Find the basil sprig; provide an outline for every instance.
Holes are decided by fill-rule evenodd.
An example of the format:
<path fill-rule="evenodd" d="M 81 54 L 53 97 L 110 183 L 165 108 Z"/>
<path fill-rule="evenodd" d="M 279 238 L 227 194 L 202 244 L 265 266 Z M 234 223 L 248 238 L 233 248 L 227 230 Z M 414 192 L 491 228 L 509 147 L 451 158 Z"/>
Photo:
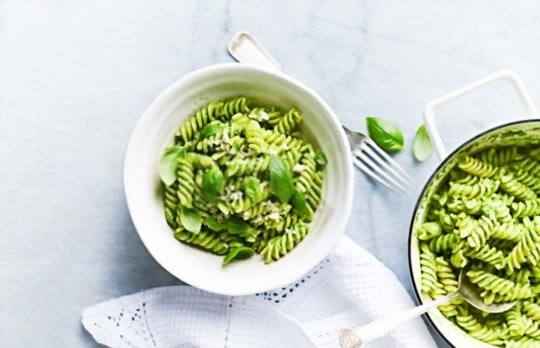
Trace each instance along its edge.
<path fill-rule="evenodd" d="M 226 228 L 223 223 L 222 223 L 213 217 L 211 216 L 207 216 L 203 221 L 204 225 L 206 226 L 213 231 L 218 232 L 219 232 Z"/>
<path fill-rule="evenodd" d="M 394 153 L 399 151 L 403 148 L 404 144 L 404 140 L 402 132 L 400 128 L 394 123 L 390 121 L 384 119 L 373 117 L 367 117 L 366 119 L 368 132 L 370 137 L 384 150 L 390 153 Z"/>
<path fill-rule="evenodd" d="M 224 266 L 228 265 L 231 261 L 236 260 L 241 260 L 246 259 L 250 257 L 256 253 L 253 249 L 246 246 L 238 246 L 240 247 L 235 247 L 231 248 L 223 260 L 223 266 Z"/>
<path fill-rule="evenodd" d="M 211 168 L 204 172 L 203 176 L 202 185 L 202 191 L 204 196 L 208 201 L 213 202 L 217 199 L 218 196 L 222 193 L 225 183 L 223 172 L 216 166 Z"/>
<path fill-rule="evenodd" d="M 413 142 L 413 152 L 415 159 L 421 162 L 427 159 L 432 154 L 433 150 L 433 146 L 426 129 L 425 125 L 421 125 L 418 129 L 415 135 Z"/>
<path fill-rule="evenodd" d="M 200 232 L 202 225 L 202 218 L 199 213 L 196 209 L 189 208 L 182 206 L 180 213 L 180 219 L 182 224 L 185 229 L 192 233 L 196 234 Z"/>
<path fill-rule="evenodd" d="M 168 186 L 175 182 L 177 177 L 176 173 L 177 167 L 177 159 L 180 157 L 185 155 L 186 151 L 185 147 L 179 146 L 170 146 L 165 149 L 160 159 L 158 171 L 160 178 L 164 184 Z"/>
<path fill-rule="evenodd" d="M 213 121 L 204 126 L 204 127 L 200 132 L 200 139 L 204 139 L 216 134 L 223 130 L 224 126 L 220 121 Z"/>
<path fill-rule="evenodd" d="M 295 190 L 292 173 L 283 160 L 279 156 L 275 154 L 271 154 L 270 157 L 269 167 L 270 177 L 270 187 L 272 191 L 277 197 L 280 201 L 285 202 L 289 201 Z"/>
<path fill-rule="evenodd" d="M 263 189 L 262 189 L 260 180 L 255 177 L 251 176 L 246 178 L 244 181 L 244 189 L 247 197 L 251 199 L 254 202 L 258 202 L 262 200 L 263 198 Z"/>
<path fill-rule="evenodd" d="M 227 229 L 229 233 L 236 235 L 249 233 L 250 234 L 256 234 L 256 230 L 250 225 L 239 217 L 233 217 L 235 216 L 231 217 L 225 221 L 225 226 Z"/>
<path fill-rule="evenodd" d="M 291 201 L 292 205 L 298 214 L 299 216 L 304 217 L 308 215 L 309 214 L 309 210 L 306 199 L 305 195 L 300 191 L 299 190 L 295 190 L 291 197 Z"/>

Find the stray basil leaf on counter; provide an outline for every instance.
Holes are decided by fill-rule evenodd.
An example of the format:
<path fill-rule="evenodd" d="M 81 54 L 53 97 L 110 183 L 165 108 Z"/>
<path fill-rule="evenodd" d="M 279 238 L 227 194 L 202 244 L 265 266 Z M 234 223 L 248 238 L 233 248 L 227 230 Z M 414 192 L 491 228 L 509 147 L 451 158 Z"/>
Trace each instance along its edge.
<path fill-rule="evenodd" d="M 217 167 L 212 167 L 203 173 L 202 188 L 203 196 L 211 202 L 214 202 L 218 196 L 218 195 L 222 193 L 224 186 L 225 182 L 223 174 L 221 170 Z"/>
<path fill-rule="evenodd" d="M 390 121 L 384 119 L 373 117 L 367 117 L 366 119 L 368 132 L 370 137 L 374 140 L 376 144 L 380 146 L 385 151 L 390 153 L 394 153 L 399 151 L 403 148 L 404 144 L 404 140 L 402 132 L 398 126 L 394 123 Z"/>
<path fill-rule="evenodd" d="M 285 163 L 278 155 L 272 154 L 270 157 L 269 167 L 270 175 L 270 187 L 273 193 L 283 202 L 287 202 L 291 197 L 295 190 L 294 186 L 293 177 L 291 172 Z"/>
<path fill-rule="evenodd" d="M 196 234 L 200 232 L 202 224 L 202 218 L 197 210 L 181 206 L 180 219 L 183 226 L 188 231 Z"/>
<path fill-rule="evenodd" d="M 421 162 L 425 160 L 430 156 L 433 151 L 433 146 L 426 129 L 425 125 L 421 125 L 418 129 L 415 135 L 413 142 L 413 152 L 415 159 Z"/>
<path fill-rule="evenodd" d="M 244 246 L 239 246 L 241 247 L 235 247 L 231 248 L 223 260 L 223 266 L 224 266 L 228 265 L 231 261 L 236 260 L 241 260 L 246 259 L 254 255 L 255 251 L 252 249 L 248 247 Z"/>
<path fill-rule="evenodd" d="M 175 182 L 176 180 L 177 158 L 184 155 L 186 151 L 185 147 L 175 146 L 170 146 L 164 150 L 164 152 L 160 160 L 159 167 L 158 171 L 160 178 L 164 184 L 168 186 Z"/>

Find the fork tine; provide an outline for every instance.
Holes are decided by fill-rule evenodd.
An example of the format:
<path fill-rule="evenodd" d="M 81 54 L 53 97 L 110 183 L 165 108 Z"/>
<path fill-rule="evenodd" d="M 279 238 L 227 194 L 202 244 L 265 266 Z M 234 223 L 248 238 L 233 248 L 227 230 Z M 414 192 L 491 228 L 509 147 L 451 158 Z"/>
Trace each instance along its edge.
<path fill-rule="evenodd" d="M 367 165 L 359 158 L 355 156 L 353 156 L 353 161 L 356 166 L 366 174 L 372 178 L 395 192 L 408 193 L 407 190 L 400 185 L 396 183 L 394 187 L 388 183 L 384 180 L 377 174 Z"/>
<path fill-rule="evenodd" d="M 363 171 L 371 177 L 387 187 L 397 192 L 409 193 L 407 189 L 403 184 L 396 181 L 396 177 L 392 177 L 384 170 L 366 152 L 359 151 L 354 153 L 354 163 Z"/>
<path fill-rule="evenodd" d="M 414 181 L 396 162 L 368 138 L 365 138 L 362 144 L 353 152 L 357 159 L 364 164 L 360 169 L 362 169 L 370 176 L 377 179 L 378 182 L 386 181 L 386 186 L 391 188 L 395 191 L 400 191 L 404 193 L 409 193 L 409 189 L 413 186 Z M 365 170 L 367 165 L 370 168 L 369 173 Z"/>
<path fill-rule="evenodd" d="M 409 189 L 414 185 L 414 179 L 408 174 L 387 154 L 366 135 L 358 132 L 353 131 L 343 126 L 351 147 L 354 163 L 359 169 L 369 176 L 385 186 L 397 192 L 405 193 L 409 193 Z"/>
<path fill-rule="evenodd" d="M 397 170 L 402 177 L 398 175 L 403 181 L 410 185 L 414 184 L 414 179 L 397 164 L 391 157 L 373 142 L 370 138 L 366 138 L 365 141 L 381 158 L 377 158 L 379 163 L 384 166 L 388 168 L 394 172 L 393 169 Z"/>

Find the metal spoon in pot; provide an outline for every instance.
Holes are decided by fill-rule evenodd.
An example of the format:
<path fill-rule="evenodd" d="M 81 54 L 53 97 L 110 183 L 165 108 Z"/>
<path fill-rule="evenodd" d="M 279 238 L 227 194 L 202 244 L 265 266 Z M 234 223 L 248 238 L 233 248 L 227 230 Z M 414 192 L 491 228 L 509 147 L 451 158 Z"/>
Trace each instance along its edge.
<path fill-rule="evenodd" d="M 480 289 L 474 284 L 469 279 L 465 274 L 470 270 L 470 264 L 461 270 L 458 277 L 458 288 L 457 292 L 437 299 L 388 317 L 382 318 L 361 326 L 340 330 L 339 335 L 339 341 L 342 348 L 359 348 L 369 341 L 376 338 L 383 336 L 404 322 L 423 314 L 433 308 L 447 303 L 461 296 L 466 301 L 473 306 L 483 311 L 491 313 L 499 313 L 504 312 L 512 308 L 517 302 L 485 304 L 480 295 Z"/>

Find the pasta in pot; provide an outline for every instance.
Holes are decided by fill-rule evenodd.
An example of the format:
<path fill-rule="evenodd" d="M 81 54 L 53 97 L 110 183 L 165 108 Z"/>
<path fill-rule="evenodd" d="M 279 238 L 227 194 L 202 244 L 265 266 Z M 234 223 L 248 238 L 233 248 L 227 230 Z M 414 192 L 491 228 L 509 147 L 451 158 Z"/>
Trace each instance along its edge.
<path fill-rule="evenodd" d="M 438 307 L 441 313 L 473 337 L 496 346 L 540 346 L 540 161 L 538 157 L 539 149 L 522 146 L 510 146 L 484 150 L 472 156 L 464 156 L 450 173 L 448 179 L 432 197 L 426 219 L 416 232 L 419 243 L 422 293 L 427 297 L 436 298 L 456 292 L 459 271 L 468 264 L 472 263 L 472 269 L 466 273 L 467 277 L 481 289 L 481 295 L 485 303 L 517 301 L 517 305 L 503 314 L 490 314 L 474 308 L 462 299 L 457 299 L 446 305 Z"/>
<path fill-rule="evenodd" d="M 174 145 L 164 150 L 160 168 L 165 168 L 171 175 L 160 174 L 163 182 L 163 197 L 166 222 L 174 231 L 174 237 L 180 241 L 219 255 L 225 255 L 224 265 L 235 259 L 247 258 L 256 252 L 262 255 L 264 262 L 269 263 L 280 259 L 302 241 L 309 231 L 309 225 L 320 202 L 321 197 L 326 157 L 302 136 L 299 127 L 303 119 L 302 113 L 295 108 L 284 111 L 274 106 L 258 105 L 244 96 L 222 101 L 212 101 L 197 111 L 176 132 Z"/>

